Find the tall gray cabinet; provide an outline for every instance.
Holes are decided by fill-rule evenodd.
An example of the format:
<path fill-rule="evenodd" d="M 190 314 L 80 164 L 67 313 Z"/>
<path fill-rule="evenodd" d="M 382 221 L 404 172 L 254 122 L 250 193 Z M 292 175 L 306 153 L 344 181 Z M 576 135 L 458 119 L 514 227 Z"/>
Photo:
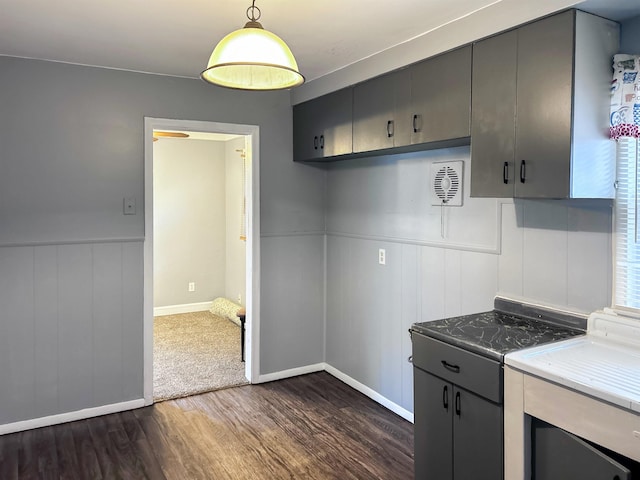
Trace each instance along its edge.
<path fill-rule="evenodd" d="M 608 91 L 611 78 L 611 60 L 618 48 L 619 26 L 614 22 L 579 11 L 570 10 L 529 24 L 474 44 L 473 59 L 473 92 L 471 138 L 471 196 L 542 198 L 613 198 L 615 171 L 614 148 L 608 137 Z"/>

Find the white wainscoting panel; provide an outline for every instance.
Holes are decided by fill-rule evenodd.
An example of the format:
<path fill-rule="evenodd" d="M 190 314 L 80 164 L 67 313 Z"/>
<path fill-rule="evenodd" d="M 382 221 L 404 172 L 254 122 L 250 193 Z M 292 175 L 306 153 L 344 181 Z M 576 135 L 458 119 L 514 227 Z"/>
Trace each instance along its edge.
<path fill-rule="evenodd" d="M 608 201 L 598 205 L 579 208 L 570 206 L 568 210 L 569 217 L 568 234 L 568 280 L 567 305 L 572 308 L 581 309 L 593 307 L 593 310 L 610 304 L 612 288 L 612 208 Z"/>
<path fill-rule="evenodd" d="M 568 278 L 567 266 L 568 250 L 568 214 L 566 206 L 550 201 L 529 201 L 524 204 L 524 235 L 523 268 L 524 275 L 523 290 L 525 298 L 542 299 L 555 305 L 565 305 L 567 300 Z"/>
<path fill-rule="evenodd" d="M 142 398 L 142 242 L 102 243 L 0 247 L 0 392 L 0 425 L 54 416 Z"/>
<path fill-rule="evenodd" d="M 609 201 L 550 201 L 516 200 L 513 204 L 503 203 L 502 253 L 498 260 L 498 281 L 499 293 L 508 297 L 585 313 L 610 305 L 612 278 L 612 209 Z"/>
<path fill-rule="evenodd" d="M 280 236 L 271 235 L 261 238 L 260 347 L 260 378 L 266 374 L 319 363 L 323 361 L 324 341 L 324 235 L 311 234 L 307 235 L 292 235 L 284 234 Z"/>

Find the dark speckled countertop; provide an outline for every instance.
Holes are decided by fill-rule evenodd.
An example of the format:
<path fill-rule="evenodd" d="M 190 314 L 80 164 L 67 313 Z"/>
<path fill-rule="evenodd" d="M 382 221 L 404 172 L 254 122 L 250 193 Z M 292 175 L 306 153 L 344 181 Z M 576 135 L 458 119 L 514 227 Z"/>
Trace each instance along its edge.
<path fill-rule="evenodd" d="M 537 345 L 565 339 L 586 333 L 583 330 L 538 319 L 526 317 L 497 310 L 492 311 L 413 324 L 411 331 L 428 336 L 473 352 L 502 362 L 504 355 L 510 352 Z"/>

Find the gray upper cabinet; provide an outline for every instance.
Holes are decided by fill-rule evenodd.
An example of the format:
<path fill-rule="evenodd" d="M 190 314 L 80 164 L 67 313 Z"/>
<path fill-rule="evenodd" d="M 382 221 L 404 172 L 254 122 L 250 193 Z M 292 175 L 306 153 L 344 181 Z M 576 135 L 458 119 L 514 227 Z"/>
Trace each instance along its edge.
<path fill-rule="evenodd" d="M 575 11 L 570 11 L 523 27 L 518 30 L 517 97 L 516 161 L 518 170 L 515 192 L 517 197 L 535 197 L 566 198 L 570 196 L 570 167 L 571 149 L 573 70 Z"/>
<path fill-rule="evenodd" d="M 411 96 L 412 120 L 411 143 L 416 144 L 444 141 L 470 137 L 471 97 L 471 72 L 472 50 L 470 45 L 426 60 L 411 67 Z"/>
<path fill-rule="evenodd" d="M 517 31 L 511 31 L 477 43 L 473 46 L 473 90 L 471 134 L 472 141 L 471 145 L 472 167 L 471 196 L 512 197 L 514 193 L 514 178 L 516 99 Z"/>
<path fill-rule="evenodd" d="M 469 144 L 471 105 L 471 46 L 465 46 L 400 70 L 367 81 L 346 89 L 294 106 L 294 161 L 336 160 L 348 154 L 373 155 L 385 153 L 392 148 L 409 151 L 465 144 Z"/>
<path fill-rule="evenodd" d="M 353 152 L 358 153 L 379 150 L 409 145 L 411 141 L 411 115 L 409 106 L 411 87 L 411 77 L 409 69 L 404 69 L 355 85 L 353 92 Z"/>
<path fill-rule="evenodd" d="M 511 31 L 474 44 L 471 167 L 471 196 L 538 198 L 614 198 L 615 163 L 614 145 L 607 138 L 609 90 L 611 75 L 611 60 L 618 48 L 619 27 L 616 23 L 582 12 L 571 10 L 532 23 Z"/>
<path fill-rule="evenodd" d="M 319 160 L 352 153 L 352 88 L 346 88 L 303 103 L 295 106 L 293 110 L 294 146 L 294 159 L 298 161 Z"/>

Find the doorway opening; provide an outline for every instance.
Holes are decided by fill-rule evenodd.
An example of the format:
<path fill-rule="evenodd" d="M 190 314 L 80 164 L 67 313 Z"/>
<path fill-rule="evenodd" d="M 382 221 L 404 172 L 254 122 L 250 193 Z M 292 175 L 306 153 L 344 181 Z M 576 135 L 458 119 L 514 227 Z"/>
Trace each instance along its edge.
<path fill-rule="evenodd" d="M 189 387 L 182 396 L 219 388 L 229 377 L 229 386 L 237 384 L 239 379 L 255 382 L 257 378 L 259 355 L 259 130 L 257 126 L 154 118 L 145 118 L 145 232 L 144 265 L 144 395 L 146 405 L 168 397 L 165 389 Z M 177 341 L 176 357 L 169 357 L 166 364 L 191 362 L 203 381 L 202 385 L 190 380 L 156 384 L 154 392 L 154 322 L 157 330 L 171 333 L 171 342 Z M 236 365 L 231 366 L 223 357 L 220 361 L 220 378 L 215 380 L 209 389 L 207 383 L 216 360 L 206 342 L 228 340 L 234 334 L 235 353 L 226 353 Z M 240 364 L 240 329 L 230 322 L 238 322 L 236 304 L 243 305 L 246 313 L 244 325 L 244 364 Z M 154 131 L 179 132 L 190 137 L 159 140 L 154 153 Z M 205 334 L 196 334 L 193 356 L 181 357 L 191 346 L 189 340 L 180 345 L 181 339 L 199 330 Z M 156 365 L 163 365 L 165 347 L 163 342 Z M 225 188 L 236 183 L 241 192 Z M 196 196 L 189 188 L 189 184 L 201 193 Z M 231 259 L 230 268 L 225 268 L 227 256 Z M 174 373 L 181 370 L 168 368 L 165 372 Z M 234 203 L 229 210 L 226 205 L 228 200 Z M 227 250 L 227 239 L 236 237 L 236 241 L 230 241 Z M 222 177 L 214 178 L 216 173 L 222 172 Z M 215 315 L 209 313 L 212 303 Z M 184 364 L 180 369 L 189 371 Z M 169 256 L 175 261 L 166 261 Z"/>

